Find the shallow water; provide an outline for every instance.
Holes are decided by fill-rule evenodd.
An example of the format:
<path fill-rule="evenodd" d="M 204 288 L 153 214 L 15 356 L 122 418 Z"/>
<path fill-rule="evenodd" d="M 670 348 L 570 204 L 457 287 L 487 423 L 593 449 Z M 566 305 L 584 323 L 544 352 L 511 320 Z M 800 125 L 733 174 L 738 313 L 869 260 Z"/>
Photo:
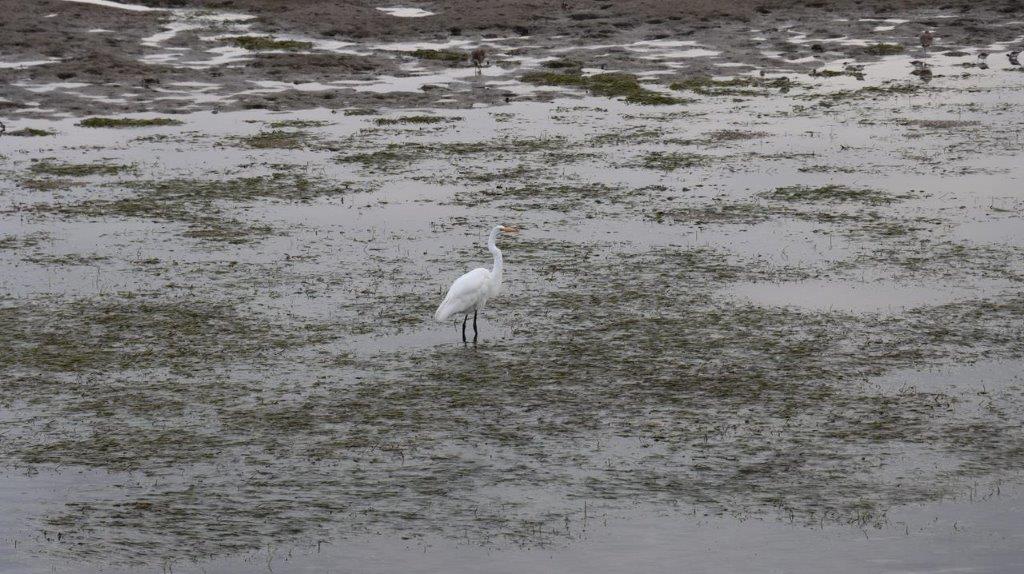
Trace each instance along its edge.
<path fill-rule="evenodd" d="M 1020 120 L 1014 112 L 1024 75 L 993 67 L 964 74 L 961 59 L 907 53 L 862 63 L 863 77 L 794 75 L 789 91 L 757 84 L 690 92 L 649 85 L 688 101 L 666 106 L 635 105 L 566 88 L 522 85 L 513 69 L 407 66 L 408 75 L 299 84 L 255 76 L 247 92 L 366 90 L 383 94 L 438 83 L 527 94 L 553 92 L 553 99 L 460 109 L 411 109 L 202 112 L 174 115 L 182 124 L 129 128 L 82 128 L 79 118 L 11 121 L 7 129 L 53 129 L 54 135 L 4 138 L 0 209 L 0 397 L 0 450 L 6 462 L 0 495 L 0 570 L 16 572 L 101 570 L 284 571 L 667 571 L 682 562 L 697 570 L 818 571 L 825 561 L 841 572 L 1015 571 L 1022 564 L 1020 523 L 1022 282 Z M 500 239 L 507 267 L 504 293 L 482 314 L 480 345 L 462 346 L 457 325 L 429 320 L 450 279 L 490 261 L 482 236 L 493 222 L 519 223 L 522 234 Z M 656 40 L 580 47 L 549 46 L 521 59 L 527 69 L 565 52 L 619 49 L 671 63 L 705 47 L 690 41 Z M 247 19 L 170 11 L 165 30 L 145 40 L 157 58 L 177 32 L 222 25 L 244 29 Z M 472 46 L 461 39 L 437 43 L 323 44 L 316 49 L 397 52 Z M 230 98 L 206 81 L 156 87 L 170 98 Z M 232 47 L 180 55 L 180 61 L 214 66 L 246 56 Z M 101 98 L 87 83 L 25 85 Z M 927 85 L 909 74 L 917 57 L 932 63 L 935 77 Z M 489 39 L 497 52 L 534 40 Z M 843 71 L 850 62 L 822 58 L 824 70 Z M 793 42 L 818 42 L 793 29 Z"/>

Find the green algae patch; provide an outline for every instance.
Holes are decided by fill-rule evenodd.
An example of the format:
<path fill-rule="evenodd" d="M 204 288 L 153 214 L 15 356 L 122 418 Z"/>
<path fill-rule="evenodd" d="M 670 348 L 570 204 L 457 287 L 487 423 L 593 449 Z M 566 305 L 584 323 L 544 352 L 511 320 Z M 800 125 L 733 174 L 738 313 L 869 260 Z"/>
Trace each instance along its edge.
<path fill-rule="evenodd" d="M 905 50 L 903 46 L 899 44 L 878 43 L 867 47 L 864 50 L 866 54 L 877 56 L 895 55 L 903 53 Z"/>
<path fill-rule="evenodd" d="M 456 121 L 460 120 L 461 118 L 438 116 L 419 115 L 415 116 L 404 116 L 393 118 L 378 118 L 373 122 L 381 126 L 406 124 L 419 125 L 425 125 L 442 123 Z"/>
<path fill-rule="evenodd" d="M 398 172 L 409 168 L 415 163 L 422 160 L 441 157 L 455 158 L 488 154 L 500 159 L 519 158 L 524 154 L 560 151 L 564 149 L 567 141 L 564 137 L 518 138 L 504 137 L 482 142 L 455 142 L 428 144 L 411 142 L 403 144 L 390 143 L 385 146 L 366 151 L 339 156 L 336 161 L 340 163 L 356 163 L 371 171 Z"/>
<path fill-rule="evenodd" d="M 934 119 L 909 119 L 907 120 L 900 120 L 896 123 L 907 126 L 929 130 L 950 130 L 960 128 L 980 126 L 980 121 L 970 120 Z"/>
<path fill-rule="evenodd" d="M 450 50 L 424 49 L 418 49 L 411 52 L 411 55 L 416 58 L 427 60 L 455 63 L 465 60 L 466 56 L 464 53 Z"/>
<path fill-rule="evenodd" d="M 130 170 L 131 166 L 107 163 L 93 163 L 83 164 L 61 163 L 46 160 L 34 163 L 30 168 L 31 173 L 64 177 L 111 176 Z"/>
<path fill-rule="evenodd" d="M 120 184 L 135 194 L 115 199 L 91 199 L 74 203 L 39 203 L 25 209 L 30 212 L 75 217 L 99 218 L 114 217 L 136 218 L 185 224 L 182 236 L 205 241 L 238 244 L 258 240 L 273 234 L 275 230 L 264 224 L 254 224 L 243 221 L 232 215 L 222 202 L 242 203 L 266 199 L 302 202 L 325 196 L 351 193 L 349 184 L 336 184 L 286 173 L 276 173 L 270 176 L 237 178 L 225 180 L 184 179 L 124 182 Z"/>
<path fill-rule="evenodd" d="M 715 130 L 704 134 L 703 141 L 709 143 L 717 143 L 761 139 L 767 138 L 770 134 L 768 132 L 758 131 L 732 130 Z"/>
<path fill-rule="evenodd" d="M 133 118 L 117 118 L 89 117 L 76 124 L 82 127 L 95 128 L 132 128 L 149 127 L 170 126 L 183 125 L 182 121 L 171 118 L 151 118 L 147 119 Z"/>
<path fill-rule="evenodd" d="M 314 46 L 311 42 L 291 40 L 281 40 L 268 36 L 238 36 L 225 39 L 232 45 L 251 51 L 290 51 L 309 50 Z"/>
<path fill-rule="evenodd" d="M 616 202 L 625 201 L 628 194 L 624 188 L 599 183 L 579 184 L 525 185 L 519 186 L 503 185 L 492 188 L 459 193 L 454 197 L 456 205 L 477 206 L 492 203 L 500 203 L 511 209 L 522 211 L 534 209 L 546 209 L 567 212 L 589 203 Z"/>
<path fill-rule="evenodd" d="M 52 130 L 48 130 L 32 128 L 25 128 L 9 132 L 5 135 L 19 137 L 39 137 L 56 135 L 56 132 Z"/>
<path fill-rule="evenodd" d="M 270 122 L 268 126 L 274 129 L 291 128 L 303 129 L 308 128 L 317 128 L 329 126 L 329 122 L 317 120 L 311 120 L 291 119 L 289 120 L 282 120 Z"/>
<path fill-rule="evenodd" d="M 14 368 L 39 373 L 105 371 L 136 368 L 142 365 L 197 368 L 223 361 L 227 357 L 252 357 L 284 347 L 296 339 L 294 335 L 274 332 L 266 323 L 248 318 L 227 304 L 190 300 L 147 300 L 117 297 L 90 299 L 41 301 L 0 308 L 0 325 L 9 336 L 0 339 L 0 371 Z"/>
<path fill-rule="evenodd" d="M 679 169 L 701 167 L 710 164 L 710 157 L 698 154 L 679 152 L 651 152 L 642 157 L 641 164 L 644 168 L 666 171 L 673 171 Z"/>
<path fill-rule="evenodd" d="M 575 69 L 577 70 L 583 67 L 583 64 L 579 61 L 567 59 L 557 59 L 543 62 L 542 66 L 546 68 L 555 69 L 571 70 Z"/>
<path fill-rule="evenodd" d="M 578 73 L 566 73 L 539 71 L 525 74 L 521 77 L 521 81 L 535 85 L 577 87 L 586 90 L 594 95 L 616 98 L 621 97 L 627 102 L 645 105 L 665 105 L 681 103 L 678 98 L 647 89 L 642 86 L 635 75 L 626 73 L 607 73 L 584 76 Z"/>
<path fill-rule="evenodd" d="M 698 204 L 687 206 L 658 209 L 649 214 L 648 218 L 659 223 L 678 223 L 696 225 L 742 224 L 747 225 L 761 223 L 777 217 L 794 215 L 791 210 L 775 208 L 752 202 L 713 202 L 709 204 Z"/>
<path fill-rule="evenodd" d="M 670 89 L 678 91 L 689 91 L 703 95 L 712 96 L 744 96 L 763 95 L 765 89 L 771 88 L 788 90 L 792 85 L 791 81 L 785 77 L 768 79 L 740 77 L 723 80 L 719 80 L 704 76 L 696 76 L 670 84 Z"/>
<path fill-rule="evenodd" d="M 849 100 L 876 99 L 889 96 L 918 94 L 928 89 L 920 83 L 915 84 L 896 82 L 890 82 L 875 86 L 868 86 L 855 90 L 843 90 L 825 94 L 805 94 L 796 97 L 800 99 L 809 99 L 818 100 L 820 106 L 827 107 L 835 103 Z"/>
<path fill-rule="evenodd" d="M 235 138 L 233 141 L 236 141 L 243 146 L 255 149 L 299 149 L 305 147 L 311 135 L 304 131 L 272 130 L 258 133 L 254 135 Z"/>
<path fill-rule="evenodd" d="M 817 187 L 797 185 L 795 186 L 780 187 L 761 195 L 767 199 L 792 202 L 803 202 L 807 203 L 822 202 L 840 203 L 845 202 L 855 202 L 873 205 L 880 205 L 892 203 L 912 197 L 908 195 L 895 195 L 872 189 L 864 188 L 854 188 L 843 185 L 829 185 Z"/>

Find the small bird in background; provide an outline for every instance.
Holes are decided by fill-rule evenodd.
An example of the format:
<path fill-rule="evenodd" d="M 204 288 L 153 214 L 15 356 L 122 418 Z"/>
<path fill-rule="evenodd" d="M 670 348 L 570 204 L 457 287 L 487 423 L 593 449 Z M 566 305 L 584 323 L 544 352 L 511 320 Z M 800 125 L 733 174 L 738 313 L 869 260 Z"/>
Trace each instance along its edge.
<path fill-rule="evenodd" d="M 1015 50 L 1008 53 L 1007 56 L 1011 65 L 1015 66 L 1019 66 L 1021 65 L 1019 61 L 1019 55 L 1021 54 L 1021 50 Z"/>
<path fill-rule="evenodd" d="M 986 61 L 989 54 L 983 51 L 979 52 L 977 56 L 979 60 L 978 67 L 980 69 L 987 70 L 989 66 Z"/>
<path fill-rule="evenodd" d="M 475 49 L 471 52 L 471 63 L 476 67 L 479 73 L 480 68 L 485 64 L 486 60 L 487 53 L 484 48 L 480 47 Z"/>
<path fill-rule="evenodd" d="M 934 37 L 930 30 L 924 30 L 920 36 L 920 42 L 921 46 L 927 50 L 933 43 Z"/>

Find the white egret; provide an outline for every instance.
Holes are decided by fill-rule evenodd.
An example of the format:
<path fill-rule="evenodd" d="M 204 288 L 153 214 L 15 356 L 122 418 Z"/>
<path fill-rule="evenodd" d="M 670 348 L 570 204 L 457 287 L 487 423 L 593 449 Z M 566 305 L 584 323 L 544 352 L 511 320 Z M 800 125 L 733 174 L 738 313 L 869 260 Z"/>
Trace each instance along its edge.
<path fill-rule="evenodd" d="M 473 313 L 474 344 L 478 336 L 477 323 L 477 315 L 484 307 L 488 300 L 494 298 L 499 292 L 502 280 L 502 253 L 495 244 L 499 233 L 513 234 L 519 232 L 517 227 L 499 225 L 491 229 L 487 245 L 494 258 L 492 270 L 477 268 L 461 276 L 452 283 L 444 299 L 435 313 L 435 320 L 444 321 L 459 314 L 463 314 L 462 336 L 463 342 L 467 342 L 465 329 L 469 313 Z"/>

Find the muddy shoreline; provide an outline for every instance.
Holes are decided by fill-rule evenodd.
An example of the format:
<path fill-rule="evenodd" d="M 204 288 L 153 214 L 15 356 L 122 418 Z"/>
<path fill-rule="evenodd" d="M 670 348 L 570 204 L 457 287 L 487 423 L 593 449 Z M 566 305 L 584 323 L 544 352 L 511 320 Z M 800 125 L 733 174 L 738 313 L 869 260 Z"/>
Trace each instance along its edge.
<path fill-rule="evenodd" d="M 841 42 L 843 38 L 876 38 L 876 42 L 916 51 L 921 30 L 932 29 L 938 39 L 933 51 L 972 53 L 988 44 L 1016 39 L 1022 27 L 1013 23 L 1015 8 L 1006 2 L 948 3 L 937 9 L 923 2 L 884 3 L 824 2 L 793 7 L 785 3 L 733 2 L 725 12 L 712 2 L 577 2 L 555 9 L 528 2 L 477 4 L 464 1 L 421 5 L 436 14 L 425 17 L 394 17 L 364 3 L 242 1 L 140 3 L 151 10 L 137 11 L 57 0 L 26 4 L 5 0 L 0 7 L 9 16 L 0 44 L 0 117 L 50 117 L 137 112 L 182 113 L 201 110 L 346 108 L 431 106 L 455 108 L 549 97 L 542 93 L 525 94 L 464 72 L 459 81 L 364 92 L 355 85 L 384 75 L 400 81 L 413 75 L 471 69 L 467 53 L 478 45 L 489 49 L 487 75 L 513 80 L 538 68 L 554 55 L 582 68 L 632 73 L 657 86 L 735 71 L 805 74 L 844 58 L 875 59 L 866 46 Z M 693 57 L 666 67 L 656 55 L 632 52 L 620 48 L 645 41 L 695 46 L 714 57 Z M 239 49 L 233 42 L 236 37 L 300 39 L 295 47 Z M 442 46 L 438 59 L 402 46 L 415 44 Z M 253 84 L 255 80 L 275 82 L 272 91 Z M 886 21 L 899 10 L 898 26 Z M 811 40 L 793 40 L 798 32 Z"/>

